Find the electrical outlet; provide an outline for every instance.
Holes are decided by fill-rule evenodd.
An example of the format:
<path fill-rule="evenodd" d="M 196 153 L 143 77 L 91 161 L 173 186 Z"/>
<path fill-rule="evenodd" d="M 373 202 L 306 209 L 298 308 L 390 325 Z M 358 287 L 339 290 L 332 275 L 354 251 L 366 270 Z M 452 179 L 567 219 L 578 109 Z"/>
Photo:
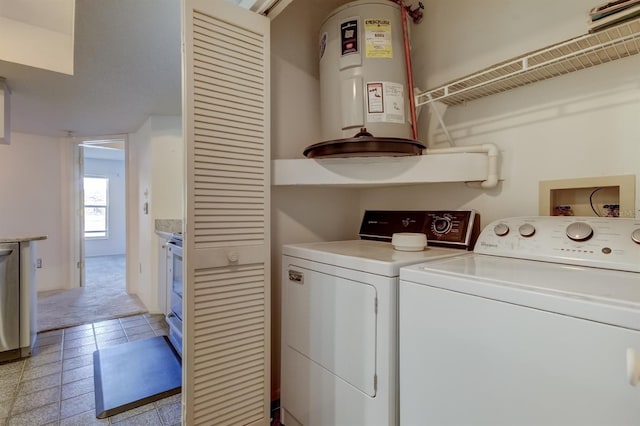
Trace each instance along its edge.
<path fill-rule="evenodd" d="M 36 268 L 42 268 L 42 259 L 40 258 L 39 257 L 36 261 Z"/>

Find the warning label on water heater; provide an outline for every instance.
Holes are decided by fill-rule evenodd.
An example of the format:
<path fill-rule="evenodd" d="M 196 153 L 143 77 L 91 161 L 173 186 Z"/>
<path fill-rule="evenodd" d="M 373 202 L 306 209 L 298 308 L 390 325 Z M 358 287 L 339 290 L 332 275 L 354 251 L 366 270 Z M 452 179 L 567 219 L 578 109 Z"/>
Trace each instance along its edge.
<path fill-rule="evenodd" d="M 388 82 L 369 82 L 367 85 L 367 122 L 378 122 L 405 123 L 403 85 L 398 83 Z"/>
<path fill-rule="evenodd" d="M 365 19 L 364 23 L 365 35 L 365 50 L 367 58 L 392 58 L 392 49 L 391 24 L 389 19 Z"/>
<path fill-rule="evenodd" d="M 344 56 L 348 54 L 357 53 L 359 48 L 358 47 L 358 19 L 351 19 L 340 24 L 342 50 L 341 55 Z"/>

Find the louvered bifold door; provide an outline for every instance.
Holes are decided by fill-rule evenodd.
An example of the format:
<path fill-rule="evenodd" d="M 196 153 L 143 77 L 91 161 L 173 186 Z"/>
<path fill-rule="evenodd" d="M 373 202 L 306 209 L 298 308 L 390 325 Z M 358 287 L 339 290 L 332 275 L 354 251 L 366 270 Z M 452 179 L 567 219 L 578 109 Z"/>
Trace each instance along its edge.
<path fill-rule="evenodd" d="M 186 152 L 186 218 L 184 242 L 184 262 L 183 423 L 187 425 L 269 425 L 270 366 L 269 203 L 269 19 L 221 0 L 186 0 L 184 14 L 184 128 Z"/>

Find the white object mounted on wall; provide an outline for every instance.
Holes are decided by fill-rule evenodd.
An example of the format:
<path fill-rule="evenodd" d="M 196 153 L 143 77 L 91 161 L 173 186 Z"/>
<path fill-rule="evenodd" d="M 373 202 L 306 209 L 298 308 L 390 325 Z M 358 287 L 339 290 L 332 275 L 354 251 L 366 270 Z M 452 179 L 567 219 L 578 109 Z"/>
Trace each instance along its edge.
<path fill-rule="evenodd" d="M 351 137 L 364 127 L 376 137 L 411 138 L 411 124 L 408 118 L 409 106 L 407 79 L 405 72 L 402 26 L 400 20 L 399 6 L 386 0 L 361 0 L 352 2 L 335 9 L 324 21 L 320 29 L 319 50 L 319 67 L 321 140 L 335 140 Z"/>
<path fill-rule="evenodd" d="M 10 90 L 6 82 L 5 78 L 0 77 L 0 143 L 6 144 L 10 144 L 10 116 L 9 112 L 10 102 Z"/>

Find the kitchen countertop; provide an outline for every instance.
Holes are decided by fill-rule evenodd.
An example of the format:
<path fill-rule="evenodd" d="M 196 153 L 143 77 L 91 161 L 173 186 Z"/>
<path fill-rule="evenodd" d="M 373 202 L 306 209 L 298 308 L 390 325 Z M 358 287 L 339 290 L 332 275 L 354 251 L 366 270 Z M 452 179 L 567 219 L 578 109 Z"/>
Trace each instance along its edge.
<path fill-rule="evenodd" d="M 44 240 L 48 239 L 46 235 L 40 235 L 36 236 L 31 236 L 9 237 L 0 237 L 0 243 L 16 243 L 32 241 Z"/>

